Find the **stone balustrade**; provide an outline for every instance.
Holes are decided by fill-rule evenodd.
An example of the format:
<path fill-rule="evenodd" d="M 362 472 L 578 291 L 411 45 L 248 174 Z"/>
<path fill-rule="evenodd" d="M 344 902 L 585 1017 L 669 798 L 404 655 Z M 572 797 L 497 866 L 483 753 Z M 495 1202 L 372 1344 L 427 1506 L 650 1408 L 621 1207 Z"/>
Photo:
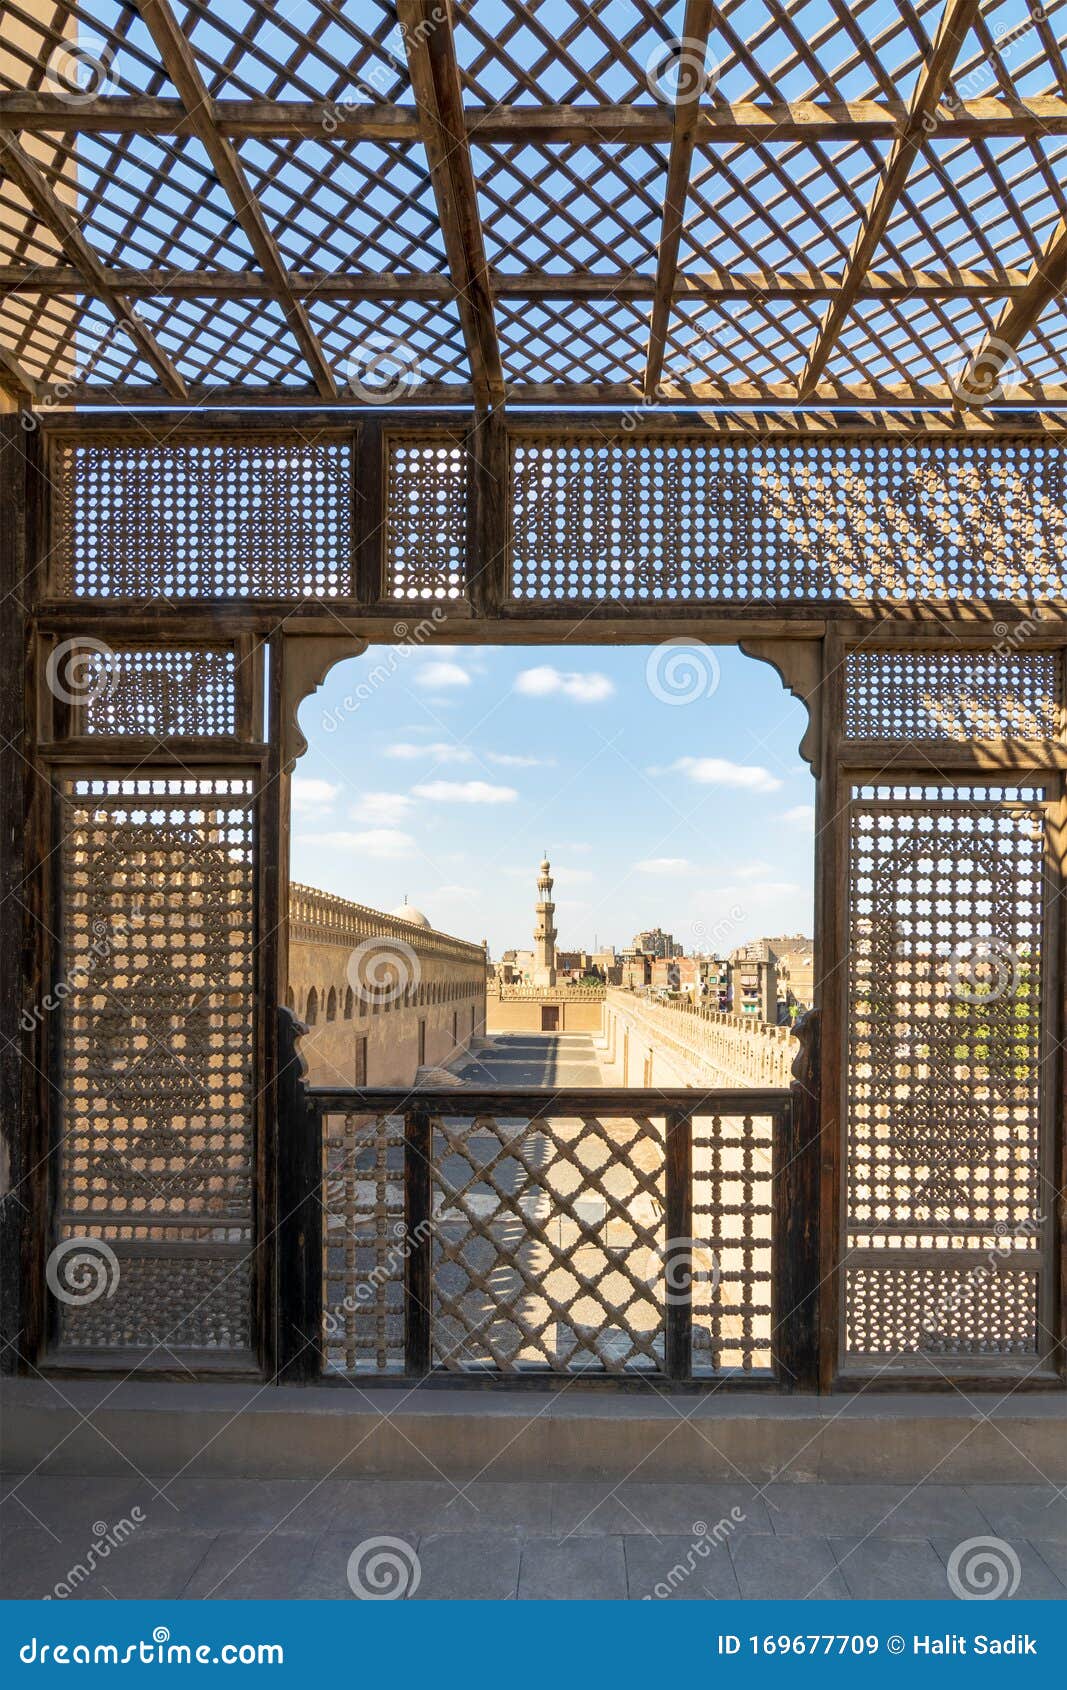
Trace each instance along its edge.
<path fill-rule="evenodd" d="M 617 1061 L 620 1030 L 629 1029 L 636 1041 L 651 1049 L 672 1076 L 691 1084 L 740 1085 L 758 1087 L 788 1087 L 799 1045 L 791 1029 L 768 1024 L 750 1017 L 717 1011 L 682 1001 L 656 1001 L 622 989 L 606 989 L 605 1037 Z M 631 1075 L 628 1083 L 642 1083 Z"/>
<path fill-rule="evenodd" d="M 604 1003 L 607 989 L 601 986 L 558 985 L 554 987 L 500 983 L 497 994 L 500 1001 L 530 1002 L 535 1001 L 548 1004 L 580 1002 L 591 1003 Z"/>
<path fill-rule="evenodd" d="M 467 963 L 484 962 L 485 953 L 482 945 L 453 937 L 317 889 L 294 883 L 289 888 L 290 939 L 311 943 L 334 943 L 351 947 L 364 939 L 386 937 L 402 940 L 411 945 L 420 953 L 452 958 Z"/>

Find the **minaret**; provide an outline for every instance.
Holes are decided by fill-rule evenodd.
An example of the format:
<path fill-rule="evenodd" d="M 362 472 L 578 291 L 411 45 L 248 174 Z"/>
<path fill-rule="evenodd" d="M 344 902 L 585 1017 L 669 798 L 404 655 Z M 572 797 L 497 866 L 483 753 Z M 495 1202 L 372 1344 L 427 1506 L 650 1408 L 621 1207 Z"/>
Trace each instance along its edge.
<path fill-rule="evenodd" d="M 554 904 L 552 900 L 553 881 L 551 875 L 549 862 L 546 855 L 540 866 L 538 885 L 539 898 L 536 907 L 536 923 L 534 932 L 535 950 L 535 962 L 533 974 L 533 985 L 553 987 L 556 983 L 556 955 L 555 946 L 557 934 L 554 924 Z"/>

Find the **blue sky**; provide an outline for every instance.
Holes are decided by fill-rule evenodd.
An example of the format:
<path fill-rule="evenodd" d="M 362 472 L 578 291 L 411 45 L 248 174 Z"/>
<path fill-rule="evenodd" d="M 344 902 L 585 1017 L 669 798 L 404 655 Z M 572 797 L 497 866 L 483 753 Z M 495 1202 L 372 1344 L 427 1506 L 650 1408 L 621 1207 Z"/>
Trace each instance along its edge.
<path fill-rule="evenodd" d="M 628 945 L 636 930 L 661 924 L 687 949 L 721 952 L 764 933 L 811 932 L 814 782 L 798 751 L 807 716 L 769 667 L 730 649 L 684 641 L 629 648 L 566 646 L 471 648 L 440 644 L 431 639 L 394 648 L 378 647 L 335 668 L 299 714 L 309 748 L 294 772 L 292 878 L 388 911 L 409 897 L 438 928 L 471 939 L 489 938 L 492 955 L 531 943 L 537 865 L 547 848 L 556 877 L 557 921 L 561 946 Z"/>

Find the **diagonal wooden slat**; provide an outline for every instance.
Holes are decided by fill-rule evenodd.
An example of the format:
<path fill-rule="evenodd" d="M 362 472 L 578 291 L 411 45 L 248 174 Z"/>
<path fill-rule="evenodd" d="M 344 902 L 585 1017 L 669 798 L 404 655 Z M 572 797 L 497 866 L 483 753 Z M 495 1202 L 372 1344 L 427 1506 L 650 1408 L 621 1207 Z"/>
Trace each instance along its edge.
<path fill-rule="evenodd" d="M 325 398 L 335 397 L 337 389 L 331 369 L 305 308 L 290 290 L 287 274 L 261 208 L 250 187 L 235 147 L 220 131 L 213 102 L 199 70 L 192 48 L 179 26 L 168 0 L 138 0 L 138 6 L 167 74 L 178 91 L 192 132 L 202 145 L 248 239 L 257 260 L 271 284 L 272 294 L 280 307 L 310 369 L 318 392 Z"/>
<path fill-rule="evenodd" d="M 798 398 L 803 399 L 813 392 L 835 348 L 838 338 L 883 237 L 890 218 L 904 188 L 918 149 L 936 120 L 937 109 L 967 35 L 980 8 L 981 0 L 947 0 L 937 35 L 914 89 L 905 126 L 894 142 L 861 227 L 853 245 L 848 270 L 842 288 L 829 307 L 798 384 Z"/>
<path fill-rule="evenodd" d="M 475 397 L 482 406 L 498 406 L 504 400 L 504 380 L 469 142 L 467 138 L 450 0 L 398 0 L 397 9 L 447 256 L 467 348 Z"/>
<path fill-rule="evenodd" d="M 657 270 L 644 379 L 645 399 L 653 399 L 661 377 L 670 315 L 673 303 L 680 241 L 690 178 L 704 78 L 704 63 L 712 21 L 712 0 L 687 0 L 681 40 L 677 45 L 679 55 L 678 76 L 662 221 L 657 260 Z"/>
<path fill-rule="evenodd" d="M 83 235 L 72 209 L 61 201 L 52 189 L 40 168 L 14 136 L 0 134 L 0 167 L 58 240 L 82 279 L 84 291 L 99 298 L 138 347 L 145 360 L 155 371 L 168 391 L 176 397 L 186 398 L 187 390 L 184 380 L 149 328 L 134 311 L 124 293 L 114 285 L 109 273 Z"/>
<path fill-rule="evenodd" d="M 1045 246 L 1041 259 L 1032 268 L 1024 286 L 1004 308 L 992 331 L 986 338 L 969 365 L 967 380 L 968 388 L 978 397 L 995 398 L 1004 369 L 1045 310 L 1067 287 L 1067 219 L 1061 219 Z"/>

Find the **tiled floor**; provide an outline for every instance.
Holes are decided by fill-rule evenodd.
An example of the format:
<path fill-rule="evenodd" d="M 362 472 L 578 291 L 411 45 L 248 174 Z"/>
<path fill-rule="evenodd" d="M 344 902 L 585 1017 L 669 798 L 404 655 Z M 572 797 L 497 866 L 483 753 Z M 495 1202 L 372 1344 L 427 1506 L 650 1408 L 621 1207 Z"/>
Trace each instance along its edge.
<path fill-rule="evenodd" d="M 597 1048 L 590 1034 L 495 1033 L 490 1035 L 486 1047 L 457 1065 L 453 1072 L 465 1085 L 478 1086 L 598 1087 L 607 1084 Z"/>
<path fill-rule="evenodd" d="M 196 1479 L 34 1477 L 4 1480 L 0 1508 L 0 1560 L 6 1597 L 354 1599 L 357 1594 L 405 1594 L 418 1599 L 564 1599 L 947 1598 L 949 1557 L 971 1539 L 997 1539 L 999 1562 L 1020 1570 L 1015 1598 L 1067 1598 L 1067 1495 L 1052 1486 L 775 1483 L 757 1490 L 744 1484 L 474 1483 L 462 1491 L 447 1483 L 366 1479 L 345 1481 Z"/>

